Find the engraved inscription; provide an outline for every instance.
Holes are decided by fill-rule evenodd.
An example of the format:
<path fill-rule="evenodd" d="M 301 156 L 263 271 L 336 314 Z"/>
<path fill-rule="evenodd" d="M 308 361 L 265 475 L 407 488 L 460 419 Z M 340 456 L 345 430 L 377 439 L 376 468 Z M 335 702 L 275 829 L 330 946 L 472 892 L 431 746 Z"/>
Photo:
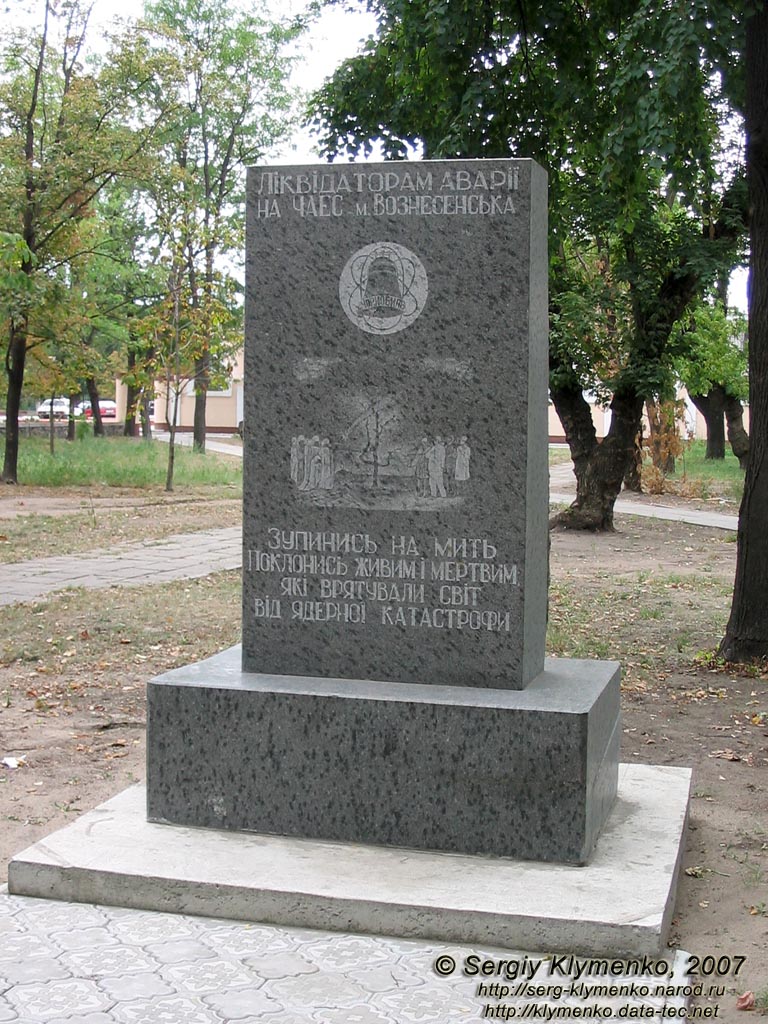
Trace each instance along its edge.
<path fill-rule="evenodd" d="M 428 171 L 309 171 L 301 173 L 262 172 L 253 178 L 254 210 L 257 220 L 277 219 L 293 212 L 303 219 L 355 217 L 493 217 L 517 215 L 514 195 L 519 189 L 519 172 L 517 166 L 506 169 L 480 170 L 451 169 L 439 174 Z"/>
<path fill-rule="evenodd" d="M 497 547 L 485 538 L 433 537 L 428 550 L 421 550 L 414 536 L 392 535 L 385 551 L 367 534 L 343 534 L 330 531 L 286 530 L 275 527 L 268 529 L 266 549 L 248 551 L 247 572 L 259 576 L 261 595 L 254 600 L 254 618 L 350 624 L 373 624 L 385 627 L 444 629 L 507 632 L 512 628 L 509 610 L 487 606 L 486 587 L 493 587 L 496 599 L 519 585 L 517 564 L 499 561 Z"/>

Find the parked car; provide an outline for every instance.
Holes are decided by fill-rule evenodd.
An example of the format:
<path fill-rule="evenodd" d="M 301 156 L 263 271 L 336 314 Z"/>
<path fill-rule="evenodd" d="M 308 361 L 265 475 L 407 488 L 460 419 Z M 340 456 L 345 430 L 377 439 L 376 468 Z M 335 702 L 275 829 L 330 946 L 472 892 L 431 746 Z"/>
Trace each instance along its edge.
<path fill-rule="evenodd" d="M 116 418 L 117 412 L 117 407 L 115 402 L 110 400 L 99 399 L 99 409 L 102 418 Z M 93 415 L 90 403 L 88 403 L 88 407 L 85 411 L 85 416 L 90 419 Z"/>
<path fill-rule="evenodd" d="M 64 419 L 68 418 L 70 405 L 69 400 L 65 398 L 54 398 L 43 401 L 38 407 L 36 411 L 38 418 L 48 420 L 52 412 L 53 419 Z"/>
<path fill-rule="evenodd" d="M 75 408 L 74 413 L 76 417 L 85 416 L 89 414 L 91 407 L 91 403 L 88 399 L 84 401 L 79 403 Z"/>

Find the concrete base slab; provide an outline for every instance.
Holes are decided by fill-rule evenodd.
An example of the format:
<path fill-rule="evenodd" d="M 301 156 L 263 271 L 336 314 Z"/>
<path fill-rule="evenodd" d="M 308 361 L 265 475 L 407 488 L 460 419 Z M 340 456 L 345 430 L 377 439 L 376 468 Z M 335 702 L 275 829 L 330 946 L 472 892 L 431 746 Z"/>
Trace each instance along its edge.
<path fill-rule="evenodd" d="M 133 787 L 16 856 L 9 865 L 9 892 L 20 895 L 331 930 L 481 944 L 517 949 L 634 956 L 661 952 L 672 915 L 687 812 L 691 772 L 685 768 L 621 765 L 618 798 L 589 865 L 581 867 L 217 831 L 146 822 L 144 786 Z"/>

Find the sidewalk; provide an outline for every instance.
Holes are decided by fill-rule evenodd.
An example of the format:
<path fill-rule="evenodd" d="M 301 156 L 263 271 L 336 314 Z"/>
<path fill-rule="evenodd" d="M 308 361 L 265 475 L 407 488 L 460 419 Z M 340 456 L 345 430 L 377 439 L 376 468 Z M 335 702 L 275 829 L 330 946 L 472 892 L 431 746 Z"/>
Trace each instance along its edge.
<path fill-rule="evenodd" d="M 180 535 L 135 546 L 117 547 L 111 551 L 97 551 L 86 554 L 50 557 L 17 563 L 0 563 L 0 606 L 36 600 L 50 593 L 72 587 L 99 589 L 115 586 L 138 586 L 201 577 L 215 572 L 239 569 L 242 563 L 242 532 L 239 526 Z"/>
<path fill-rule="evenodd" d="M 616 501 L 615 510 L 619 515 L 629 515 L 687 523 L 700 526 L 734 531 L 738 530 L 738 516 L 724 513 L 677 506 L 667 506 L 659 504 L 645 504 L 627 497 L 622 492 Z M 566 462 L 550 468 L 550 503 L 570 505 L 576 496 L 576 482 L 571 462 Z"/>
<path fill-rule="evenodd" d="M 581 975 L 571 994 L 575 968 L 567 956 L 558 958 L 562 973 L 541 955 L 384 937 L 345 934 L 10 896 L 0 890 L 0 1021 L 18 1024 L 340 1024 L 451 1024 L 525 1016 L 546 1018 L 546 1009 L 580 1017 L 588 1005 L 599 1005 L 606 1016 L 617 1016 L 620 1007 L 631 1006 L 635 1016 L 684 1016 L 685 997 L 654 994 L 658 988 L 684 986 L 686 954 L 667 950 L 668 975 L 603 976 Z M 648 995 L 588 997 L 587 993 L 606 983 L 632 983 L 632 988 Z M 476 966 L 486 961 L 511 965 L 488 978 Z M 520 977 L 510 977 L 519 964 Z"/>
<path fill-rule="evenodd" d="M 117 547 L 110 551 L 96 551 L 86 554 L 51 557 L 16 563 L 0 563 L 0 606 L 36 600 L 50 593 L 72 587 L 99 589 L 114 586 L 139 586 L 205 576 L 214 572 L 239 569 L 242 563 L 242 537 L 240 528 L 234 527 L 173 536 L 163 541 L 155 541 L 132 547 Z M 739 517 L 722 513 L 659 505 L 646 505 L 620 496 L 615 506 L 618 515 L 633 515 L 688 523 L 700 526 L 737 531 Z M 570 464 L 552 467 L 550 475 L 550 502 L 570 504 L 575 494 L 575 482 Z M 230 450 L 234 447 L 219 443 L 220 447 Z M 234 445 L 235 452 L 242 451 Z"/>

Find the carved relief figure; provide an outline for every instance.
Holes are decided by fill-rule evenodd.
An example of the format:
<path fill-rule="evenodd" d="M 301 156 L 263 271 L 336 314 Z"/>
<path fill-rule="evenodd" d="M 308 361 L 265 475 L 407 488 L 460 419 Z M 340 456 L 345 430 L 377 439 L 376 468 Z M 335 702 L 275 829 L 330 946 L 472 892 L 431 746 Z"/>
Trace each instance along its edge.
<path fill-rule="evenodd" d="M 448 496 L 453 496 L 457 494 L 455 475 L 457 454 L 457 450 L 456 445 L 452 436 L 447 436 L 445 442 L 446 455 L 445 462 L 445 485 Z"/>
<path fill-rule="evenodd" d="M 460 438 L 456 451 L 455 478 L 458 493 L 465 493 L 470 478 L 470 462 L 471 450 L 468 444 L 468 437 L 465 435 Z"/>
<path fill-rule="evenodd" d="M 322 490 L 332 490 L 334 485 L 334 457 L 329 438 L 324 438 L 321 444 L 320 456 L 321 456 L 319 487 Z"/>
<path fill-rule="evenodd" d="M 428 453 L 430 446 L 429 440 L 426 436 L 421 438 L 414 462 L 414 471 L 416 494 L 419 497 L 425 497 L 428 493 L 428 482 L 429 478 L 428 463 Z"/>
<path fill-rule="evenodd" d="M 307 440 L 305 447 L 304 468 L 304 472 L 302 480 L 299 486 L 299 490 L 316 490 L 319 484 L 321 463 L 322 459 L 321 454 L 321 447 L 319 435 L 314 435 L 311 440 Z"/>
<path fill-rule="evenodd" d="M 301 435 L 292 437 L 291 441 L 290 458 L 290 471 L 291 479 L 294 483 L 298 482 L 300 464 L 303 468 L 303 455 L 304 437 Z"/>
<path fill-rule="evenodd" d="M 446 497 L 444 478 L 446 455 L 445 446 L 440 435 L 436 435 L 435 440 L 428 452 L 427 458 L 430 493 L 432 497 L 440 496 Z"/>

